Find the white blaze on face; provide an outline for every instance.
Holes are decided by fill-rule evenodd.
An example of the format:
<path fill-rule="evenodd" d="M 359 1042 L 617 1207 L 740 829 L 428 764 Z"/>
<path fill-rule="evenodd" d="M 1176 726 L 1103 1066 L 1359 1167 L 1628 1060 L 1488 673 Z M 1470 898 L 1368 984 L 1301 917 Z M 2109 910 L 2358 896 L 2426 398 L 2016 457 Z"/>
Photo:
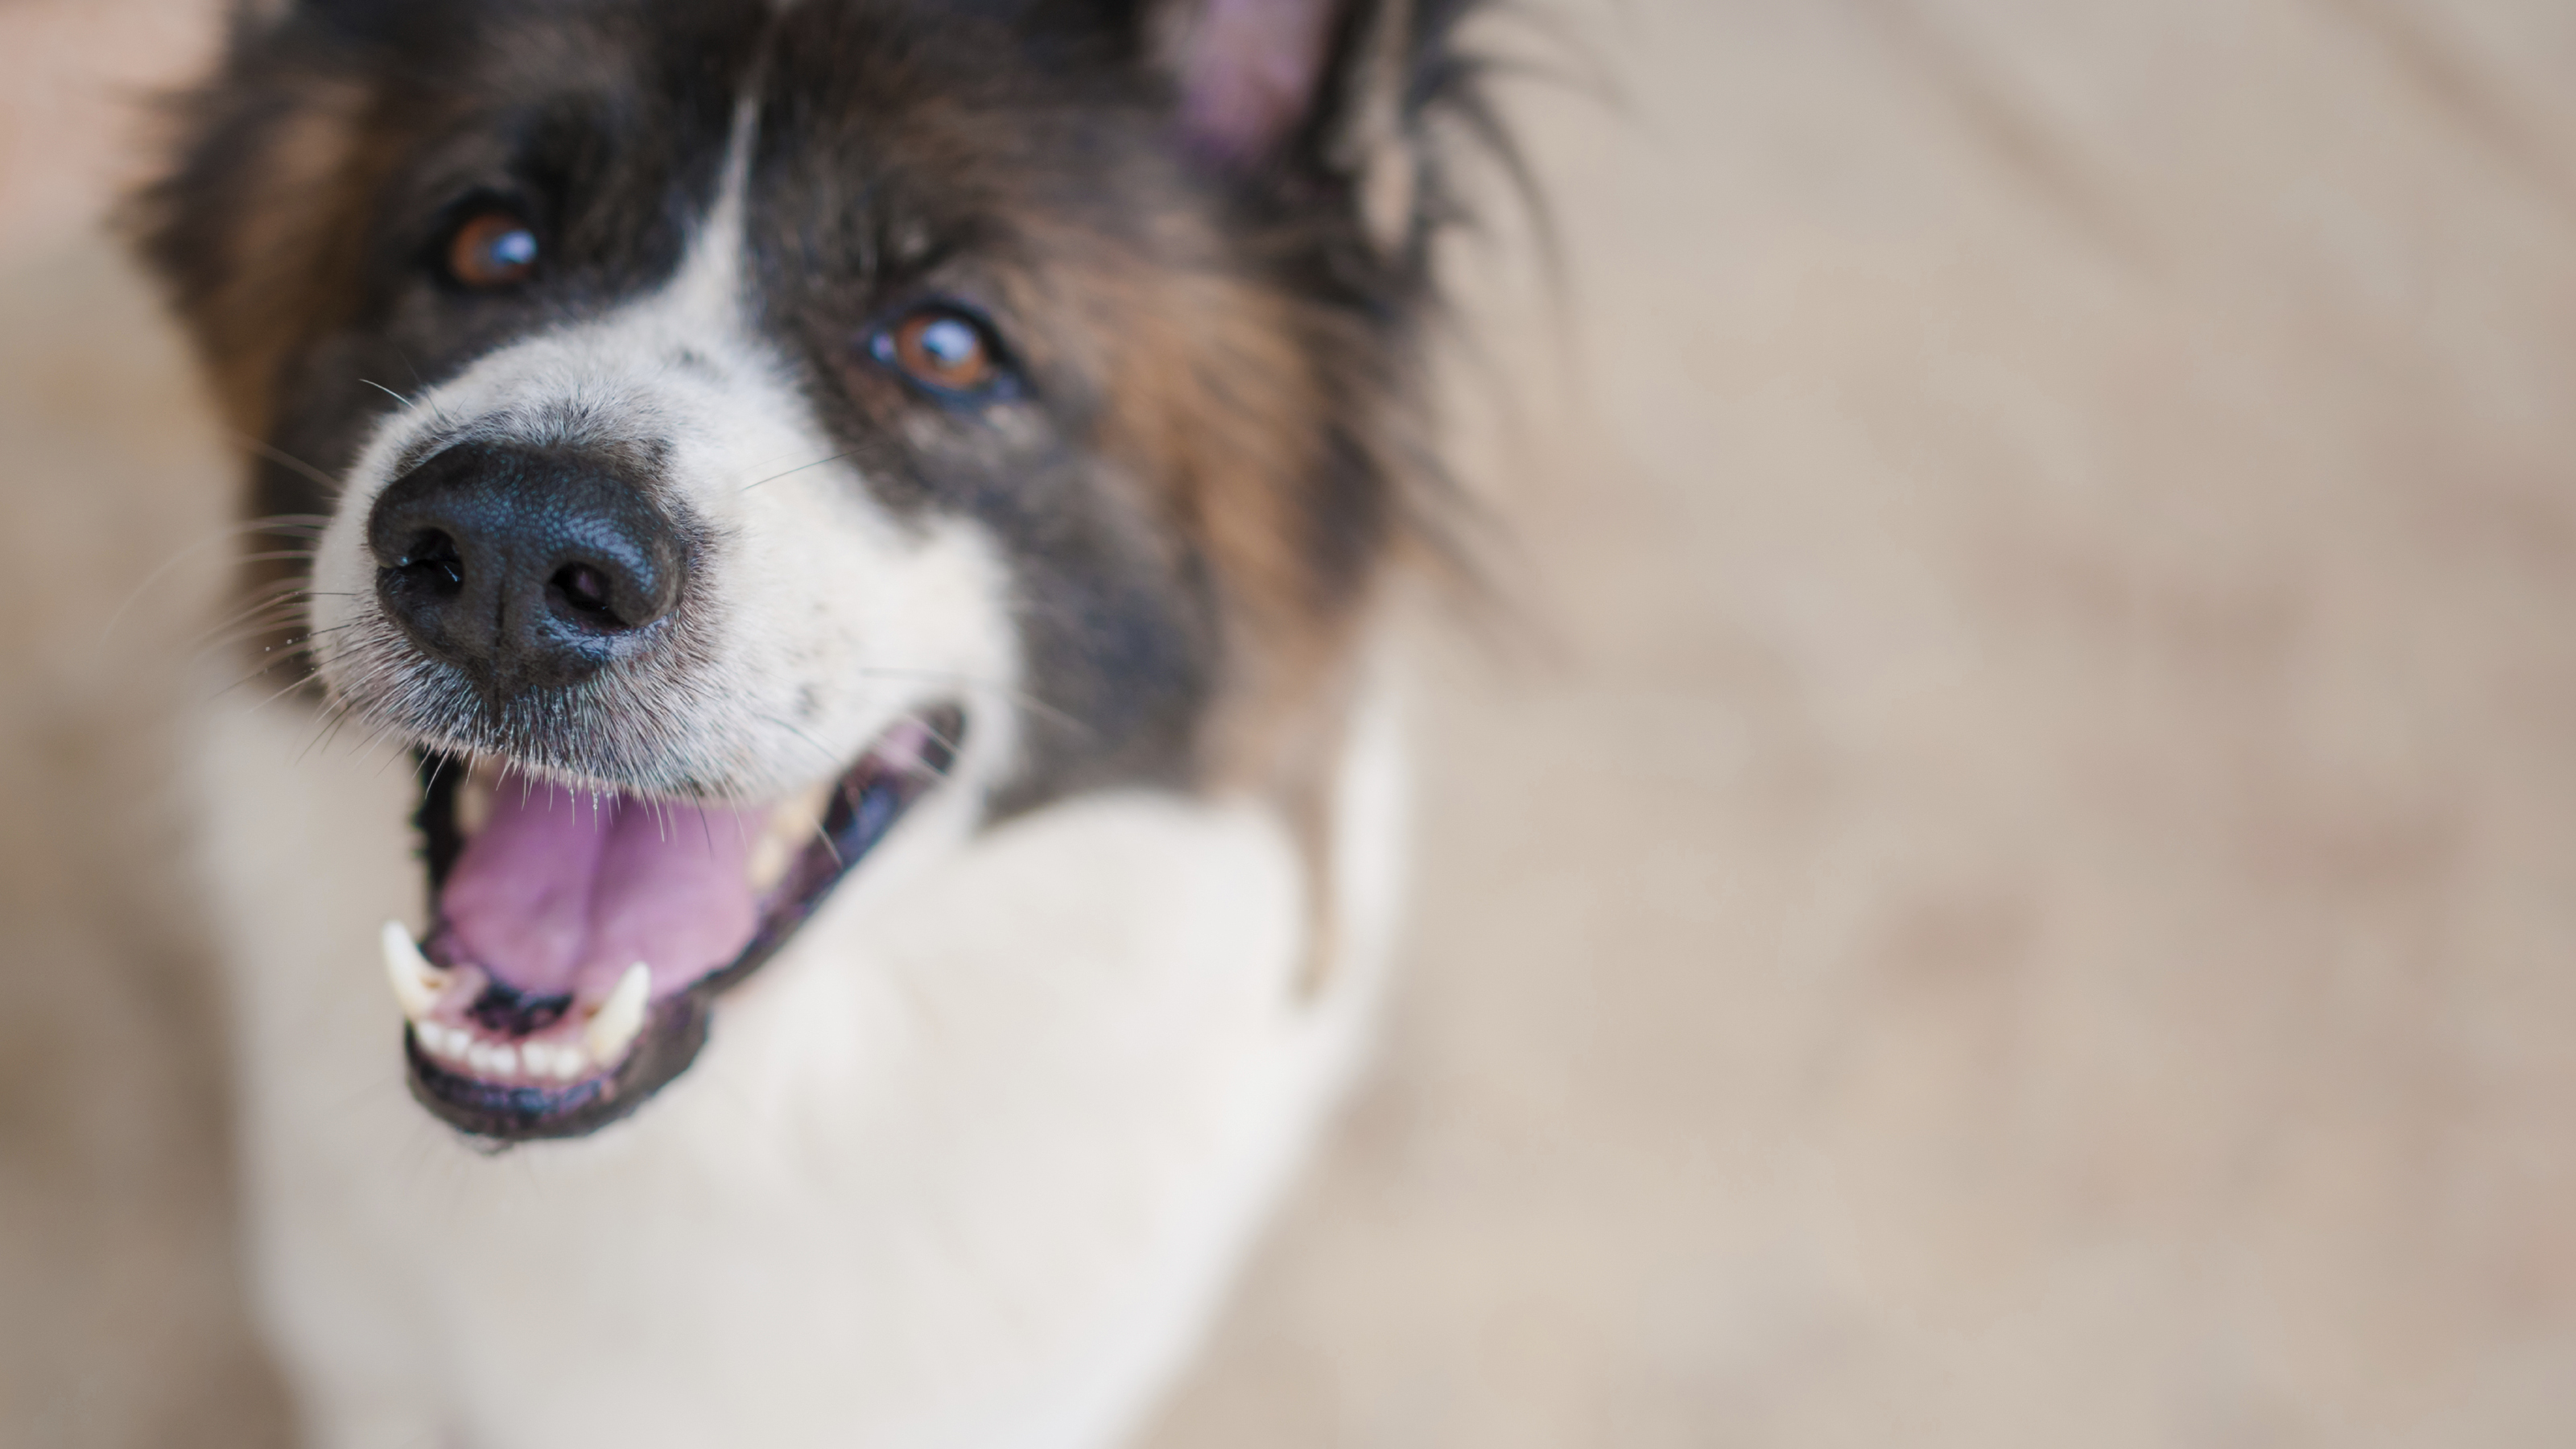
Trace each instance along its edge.
<path fill-rule="evenodd" d="M 680 774 L 745 798 L 771 798 L 846 769 L 892 719 L 942 699 L 965 703 L 972 725 L 955 774 L 990 779 L 1010 755 L 1019 660 L 1003 553 L 972 519 L 932 513 L 899 519 L 882 506 L 816 419 L 787 366 L 751 328 L 741 269 L 752 108 L 746 103 L 737 120 L 717 200 L 693 237 L 680 271 L 663 287 L 590 321 L 551 328 L 500 348 L 386 418 L 351 471 L 314 563 L 316 653 L 325 684 L 370 723 L 403 727 L 394 705 L 352 660 L 351 640 L 384 630 L 366 521 L 398 462 L 428 437 L 560 447 L 590 440 L 661 445 L 663 500 L 701 539 L 682 604 L 702 654 L 668 680 L 648 684 Z"/>

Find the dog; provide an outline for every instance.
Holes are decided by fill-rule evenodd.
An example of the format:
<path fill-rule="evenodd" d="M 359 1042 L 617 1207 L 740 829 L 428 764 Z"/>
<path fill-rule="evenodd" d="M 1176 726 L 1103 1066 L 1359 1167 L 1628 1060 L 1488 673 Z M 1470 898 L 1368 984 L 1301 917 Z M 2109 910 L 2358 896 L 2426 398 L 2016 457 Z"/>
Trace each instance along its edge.
<path fill-rule="evenodd" d="M 1460 209 L 1438 137 L 1488 124 L 1458 33 L 1470 0 L 271 0 L 239 9 L 218 74 L 179 102 L 173 160 L 136 203 L 137 232 L 249 457 L 242 613 L 261 670 L 191 724 L 205 891 L 232 985 L 254 1302 L 314 1445 L 516 1449 L 736 1444 L 1066 1449 L 1121 1441 L 1184 1360 L 1252 1232 L 1354 1067 L 1401 900 L 1403 763 L 1380 627 L 1391 579 L 1442 554 L 1444 491 L 1423 439 L 1434 236 Z"/>

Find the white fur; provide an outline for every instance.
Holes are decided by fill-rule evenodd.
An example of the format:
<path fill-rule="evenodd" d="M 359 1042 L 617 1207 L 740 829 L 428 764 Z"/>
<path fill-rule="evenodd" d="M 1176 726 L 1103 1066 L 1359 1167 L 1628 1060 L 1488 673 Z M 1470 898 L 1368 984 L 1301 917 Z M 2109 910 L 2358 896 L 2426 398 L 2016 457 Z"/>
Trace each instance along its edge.
<path fill-rule="evenodd" d="M 408 773 L 364 752 L 307 754 L 309 715 L 229 706 L 205 723 L 199 759 L 211 894 L 234 973 L 254 1256 L 261 1311 L 325 1449 L 433 1445 L 493 1449 L 739 1445 L 1073 1449 L 1115 1442 L 1181 1360 L 1257 1218 L 1347 1074 L 1391 933 L 1399 781 L 1391 726 L 1368 726 L 1345 771 L 1341 935 L 1326 995 L 1298 999 L 1306 920 L 1296 853 L 1273 819 L 1251 807 L 1129 795 L 1073 802 L 967 841 L 962 796 L 932 797 L 769 968 L 723 1000 L 700 1062 L 633 1117 L 586 1139 L 479 1154 L 406 1097 L 398 1015 L 375 962 L 375 929 L 390 916 L 417 921 L 421 883 L 405 823 Z"/>

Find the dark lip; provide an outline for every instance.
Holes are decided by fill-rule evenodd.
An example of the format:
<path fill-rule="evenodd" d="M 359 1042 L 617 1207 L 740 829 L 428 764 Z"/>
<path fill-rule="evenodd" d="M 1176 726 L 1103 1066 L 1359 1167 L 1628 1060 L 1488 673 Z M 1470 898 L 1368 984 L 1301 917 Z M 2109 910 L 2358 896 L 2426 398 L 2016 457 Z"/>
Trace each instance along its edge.
<path fill-rule="evenodd" d="M 636 1044 L 615 1071 L 555 1088 L 499 1085 L 449 1070 L 427 1054 L 407 1025 L 403 1041 L 412 1096 L 434 1115 L 460 1131 L 496 1144 L 581 1137 L 628 1115 L 688 1069 L 709 1037 L 716 998 L 750 977 L 780 951 L 905 814 L 946 776 L 967 725 L 962 708 L 947 704 L 918 714 L 931 737 L 920 769 L 901 771 L 879 762 L 873 748 L 840 778 L 823 821 L 823 838 L 802 851 L 776 889 L 752 940 L 732 961 L 652 1006 Z M 457 758 L 425 750 L 416 752 L 423 799 L 413 821 L 420 834 L 432 920 L 436 921 L 439 892 L 464 843 L 453 814 L 456 789 L 465 771 Z"/>

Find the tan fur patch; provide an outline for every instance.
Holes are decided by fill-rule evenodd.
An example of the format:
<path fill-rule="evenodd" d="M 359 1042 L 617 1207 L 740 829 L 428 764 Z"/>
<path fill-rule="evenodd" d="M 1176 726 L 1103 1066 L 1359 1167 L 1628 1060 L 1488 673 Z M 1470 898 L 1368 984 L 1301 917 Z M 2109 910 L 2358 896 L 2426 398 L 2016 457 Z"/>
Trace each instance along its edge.
<path fill-rule="evenodd" d="M 1228 673 L 1203 742 L 1203 779 L 1210 787 L 1272 791 L 1305 770 L 1297 742 L 1339 704 L 1335 687 L 1377 569 L 1364 564 L 1355 587 L 1325 555 L 1329 480 L 1329 423 L 1352 426 L 1352 408 L 1319 373 L 1319 358 L 1352 355 L 1354 337 L 1318 346 L 1319 330 L 1348 326 L 1297 300 L 1206 265 L 1141 273 L 1090 269 L 1072 293 L 1098 309 L 1081 330 L 1097 344 L 1105 394 L 1100 446 L 1146 487 L 1151 505 L 1209 564 L 1220 599 Z"/>
<path fill-rule="evenodd" d="M 1361 544 L 1371 555 L 1351 579 L 1322 556 L 1326 482 L 1327 421 L 1366 426 L 1388 398 L 1338 398 L 1317 371 L 1317 358 L 1350 355 L 1367 340 L 1344 335 L 1337 346 L 1315 346 L 1316 328 L 1356 328 L 1278 293 L 1218 275 L 1155 276 L 1109 292 L 1133 300 L 1112 330 L 1106 449 L 1149 478 L 1175 522 L 1212 564 L 1225 613 L 1227 674 L 1201 737 L 1203 786 L 1252 793 L 1277 803 L 1308 866 L 1310 949 L 1297 981 L 1301 999 L 1316 998 L 1330 981 L 1337 906 L 1331 895 L 1332 798 L 1344 751 L 1355 669 L 1353 648 L 1395 543 L 1403 508 L 1390 497 L 1380 521 L 1390 537 Z M 1400 491 L 1405 481 L 1378 455 L 1379 486 Z"/>

